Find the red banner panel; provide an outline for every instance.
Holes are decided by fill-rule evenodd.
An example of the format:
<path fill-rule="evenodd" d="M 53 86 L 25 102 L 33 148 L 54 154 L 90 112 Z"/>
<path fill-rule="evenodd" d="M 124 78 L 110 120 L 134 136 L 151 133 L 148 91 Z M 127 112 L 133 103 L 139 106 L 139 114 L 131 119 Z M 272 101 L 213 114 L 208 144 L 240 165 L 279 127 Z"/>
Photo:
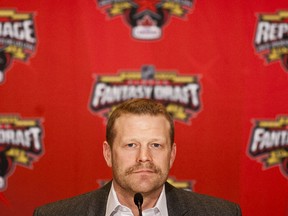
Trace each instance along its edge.
<path fill-rule="evenodd" d="M 28 1 L 2 0 L 0 6 L 0 216 L 32 215 L 35 208 L 44 204 L 84 193 L 99 188 L 113 177 L 103 157 L 102 145 L 105 140 L 105 129 L 108 116 L 119 103 L 131 98 L 150 98 L 163 103 L 175 121 L 175 141 L 177 145 L 177 156 L 167 180 L 176 187 L 225 199 L 240 204 L 243 215 L 288 216 L 288 38 L 288 2 L 283 0 L 273 1 L 224 1 L 178 0 L 140 1 L 116 0 Z"/>

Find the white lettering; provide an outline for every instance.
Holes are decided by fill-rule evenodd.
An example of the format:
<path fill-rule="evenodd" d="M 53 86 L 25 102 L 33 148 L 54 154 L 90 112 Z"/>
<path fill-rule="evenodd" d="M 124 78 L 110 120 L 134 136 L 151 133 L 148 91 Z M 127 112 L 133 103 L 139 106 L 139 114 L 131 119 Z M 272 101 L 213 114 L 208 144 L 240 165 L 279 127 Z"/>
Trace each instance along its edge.
<path fill-rule="evenodd" d="M 257 128 L 254 132 L 250 150 L 252 154 L 255 153 L 257 153 L 257 151 L 261 152 L 274 148 L 280 148 L 288 146 L 288 131 L 286 130 L 272 131 L 267 131 L 263 128 Z"/>
<path fill-rule="evenodd" d="M 33 21 L 31 20 L 24 20 L 26 21 L 18 22 L 0 22 L 0 37 L 15 39 L 24 41 L 31 43 L 35 43 L 36 41 L 34 34 Z"/>
<path fill-rule="evenodd" d="M 14 129 L 0 129 L 0 145 L 14 145 L 19 147 L 28 148 L 32 148 L 37 151 L 41 151 L 41 141 L 40 139 L 41 129 L 37 127 L 32 127 L 24 130 L 22 129 L 12 130 Z"/>
<path fill-rule="evenodd" d="M 103 106 L 107 104 L 119 102 L 132 98 L 145 98 L 143 97 L 149 98 L 152 96 L 153 88 L 152 86 L 141 86 L 143 85 L 135 86 L 131 85 L 127 86 L 128 85 L 118 86 L 111 86 L 107 85 L 104 83 L 98 83 L 95 87 L 92 103 L 93 108 L 98 108 L 99 106 Z"/>
<path fill-rule="evenodd" d="M 263 22 L 259 22 L 258 25 L 255 40 L 256 45 L 257 45 L 268 42 L 277 40 L 285 38 L 284 37 L 284 35 L 288 33 L 288 24 L 286 23 L 275 23 Z"/>
<path fill-rule="evenodd" d="M 186 86 L 155 86 L 154 93 L 156 101 L 157 100 L 165 100 L 174 102 L 178 102 L 183 104 L 187 104 L 188 105 L 190 101 L 193 108 L 194 107 L 198 107 L 200 103 L 199 100 L 198 92 L 199 86 L 198 84 L 190 84 Z"/>
<path fill-rule="evenodd" d="M 258 147 L 258 143 L 262 141 L 262 136 L 265 131 L 263 128 L 257 128 L 254 132 L 253 138 L 251 146 L 251 149 L 250 149 L 252 153 L 255 153 L 257 151 Z"/>

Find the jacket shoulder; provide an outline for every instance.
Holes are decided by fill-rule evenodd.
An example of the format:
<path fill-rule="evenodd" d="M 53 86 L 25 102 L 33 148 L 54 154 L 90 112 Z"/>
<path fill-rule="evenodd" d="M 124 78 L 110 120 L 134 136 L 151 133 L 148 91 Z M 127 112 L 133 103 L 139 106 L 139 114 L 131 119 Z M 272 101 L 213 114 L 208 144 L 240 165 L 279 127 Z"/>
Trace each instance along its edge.
<path fill-rule="evenodd" d="M 61 216 L 86 215 L 95 215 L 95 212 L 98 212 L 100 216 L 102 213 L 105 214 L 106 207 L 106 203 L 107 199 L 110 189 L 109 185 L 107 185 L 102 188 L 83 194 L 66 199 L 61 200 L 44 205 L 36 208 L 33 215 L 35 216 L 39 216 L 54 215 Z"/>
<path fill-rule="evenodd" d="M 169 213 L 174 212 L 170 215 L 184 215 L 186 216 L 203 215 L 210 216 L 208 215 L 219 216 L 241 216 L 241 210 L 238 204 L 222 199 L 185 190 L 176 188 L 170 185 L 166 185 L 166 191 L 167 205 Z M 178 213 L 181 212 L 181 214 Z"/>

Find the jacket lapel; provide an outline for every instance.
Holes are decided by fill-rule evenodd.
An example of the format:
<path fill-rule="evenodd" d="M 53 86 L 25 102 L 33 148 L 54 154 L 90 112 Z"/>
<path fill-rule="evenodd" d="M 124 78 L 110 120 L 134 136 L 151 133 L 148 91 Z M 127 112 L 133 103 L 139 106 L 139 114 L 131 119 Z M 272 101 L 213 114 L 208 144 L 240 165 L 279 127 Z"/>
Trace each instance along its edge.
<path fill-rule="evenodd" d="M 170 184 L 166 182 L 165 184 L 165 188 L 167 203 L 167 207 L 169 216 L 184 216 L 187 211 L 187 209 L 185 209 L 185 204 L 181 198 L 181 194 L 177 191 L 177 189 Z"/>
<path fill-rule="evenodd" d="M 94 196 L 93 197 L 87 210 L 87 216 L 105 216 L 106 210 L 107 201 L 109 193 L 111 188 L 112 183 L 111 181 L 108 183 L 96 192 L 98 194 Z"/>

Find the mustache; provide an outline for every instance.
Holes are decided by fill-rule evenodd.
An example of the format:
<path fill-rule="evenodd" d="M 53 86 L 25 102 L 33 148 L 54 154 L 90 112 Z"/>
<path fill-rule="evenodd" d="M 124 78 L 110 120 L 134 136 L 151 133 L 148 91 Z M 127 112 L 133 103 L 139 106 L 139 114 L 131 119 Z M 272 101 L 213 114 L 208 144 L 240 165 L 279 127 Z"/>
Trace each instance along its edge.
<path fill-rule="evenodd" d="M 160 169 L 152 163 L 143 164 L 139 163 L 127 169 L 125 172 L 126 175 L 129 175 L 133 173 L 138 171 L 139 170 L 146 169 L 150 170 L 155 173 L 161 173 L 161 169 Z"/>

